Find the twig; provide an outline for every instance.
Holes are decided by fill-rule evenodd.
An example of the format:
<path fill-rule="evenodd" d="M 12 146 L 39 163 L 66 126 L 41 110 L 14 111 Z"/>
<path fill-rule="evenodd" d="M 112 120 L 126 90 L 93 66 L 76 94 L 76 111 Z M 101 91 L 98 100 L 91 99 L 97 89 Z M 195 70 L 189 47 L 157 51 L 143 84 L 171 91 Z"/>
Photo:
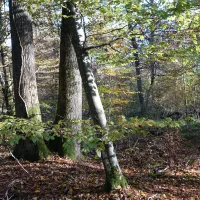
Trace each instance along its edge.
<path fill-rule="evenodd" d="M 119 53 L 121 53 L 121 52 L 113 47 L 112 47 L 111 43 L 110 46 L 109 44 L 110 48 Z"/>
<path fill-rule="evenodd" d="M 8 187 L 4 196 L 4 199 L 1 200 L 8 200 L 13 199 L 11 198 L 15 195 L 13 194 L 9 197 L 8 195 L 9 191 L 14 185 L 16 182 L 22 182 L 18 179 L 14 180 L 10 183 L 9 183 Z"/>
<path fill-rule="evenodd" d="M 154 196 L 148 197 L 148 200 L 150 200 L 157 196 L 157 194 L 152 195 Z"/>
<path fill-rule="evenodd" d="M 13 154 L 8 146 L 6 146 L 6 147 L 11 155 L 17 162 L 22 169 L 31 177 L 30 173 L 27 171 L 19 161 Z"/>
<path fill-rule="evenodd" d="M 138 142 L 140 138 L 138 138 L 133 147 L 134 149 L 138 143 Z"/>

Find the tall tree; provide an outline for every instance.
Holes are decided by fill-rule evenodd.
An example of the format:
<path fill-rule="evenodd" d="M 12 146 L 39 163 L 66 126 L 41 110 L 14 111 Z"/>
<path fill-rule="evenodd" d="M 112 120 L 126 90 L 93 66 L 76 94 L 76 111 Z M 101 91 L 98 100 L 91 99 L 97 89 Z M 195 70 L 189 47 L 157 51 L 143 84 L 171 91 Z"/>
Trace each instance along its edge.
<path fill-rule="evenodd" d="M 16 0 L 9 0 L 10 18 L 11 31 L 12 49 L 13 75 L 15 104 L 16 117 L 25 118 L 34 118 L 37 120 L 41 121 L 41 117 L 38 96 L 36 81 L 35 71 L 34 48 L 33 41 L 33 37 L 32 20 L 30 15 L 20 3 Z M 14 154 L 17 158 L 21 158 L 29 160 L 37 160 L 44 157 L 48 156 L 48 150 L 43 140 L 41 139 L 34 143 L 29 139 L 24 140 L 20 140 L 16 146 L 14 150 Z"/>
<path fill-rule="evenodd" d="M 72 43 L 74 47 L 77 58 L 78 63 L 80 72 L 82 79 L 84 89 L 86 94 L 87 100 L 89 105 L 90 113 L 95 124 L 99 126 L 104 129 L 107 124 L 107 122 L 103 106 L 101 101 L 96 83 L 94 77 L 91 66 L 88 56 L 87 48 L 83 48 L 80 42 L 77 26 L 75 7 L 74 6 L 73 1 L 68 1 L 66 4 L 67 28 L 69 29 L 71 36 Z M 112 142 L 106 142 L 104 145 L 105 149 L 101 152 L 102 162 L 103 162 L 106 175 L 106 179 L 105 190 L 109 191 L 118 187 L 119 186 L 125 187 L 127 184 L 126 180 L 122 173 L 122 172 L 118 163 L 118 159 L 117 159 L 113 144 Z"/>
<path fill-rule="evenodd" d="M 68 19 L 65 17 L 69 15 L 67 8 L 63 7 L 62 10 L 61 38 L 60 45 L 60 54 L 59 77 L 59 90 L 57 107 L 57 111 L 55 121 L 57 124 L 60 120 L 64 120 L 72 135 L 76 135 L 78 131 L 80 131 L 81 127 L 82 111 L 82 82 L 79 70 L 76 56 L 72 42 L 72 34 L 68 26 Z M 62 156 L 68 156 L 74 159 L 78 159 L 81 157 L 80 148 L 80 143 L 75 141 L 67 141 L 61 136 L 57 137 L 55 143 L 53 140 L 53 144 L 58 147 L 59 154 Z"/>

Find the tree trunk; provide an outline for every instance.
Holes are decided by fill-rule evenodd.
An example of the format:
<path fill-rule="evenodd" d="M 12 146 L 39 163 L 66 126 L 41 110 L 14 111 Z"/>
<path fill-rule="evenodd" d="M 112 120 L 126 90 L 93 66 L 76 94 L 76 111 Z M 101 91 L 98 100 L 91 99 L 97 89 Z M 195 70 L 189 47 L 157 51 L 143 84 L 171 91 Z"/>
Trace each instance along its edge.
<path fill-rule="evenodd" d="M 6 112 L 5 113 L 9 115 L 13 115 L 14 114 L 13 103 L 13 99 L 12 90 L 10 86 L 8 73 L 6 67 L 5 56 L 3 42 L 4 44 L 3 33 L 3 23 L 2 14 L 2 10 L 0 10 L 0 47 L 1 63 L 3 71 L 0 76 L 0 80 L 2 88 L 2 91 L 4 99 L 6 110 L 5 108 Z M 2 106 L 2 111 L 4 111 L 4 106 Z"/>
<path fill-rule="evenodd" d="M 79 70 L 75 52 L 72 43 L 72 35 L 69 28 L 68 19 L 64 17 L 62 17 L 61 33 L 60 52 L 59 80 L 59 91 L 57 107 L 57 112 L 55 120 L 55 123 L 57 123 L 61 120 L 65 121 L 67 125 L 67 128 L 69 128 L 72 135 L 76 135 L 81 129 L 82 111 L 82 82 Z M 61 136 L 56 138 L 52 143 L 58 147 L 58 153 L 62 156 L 67 156 L 73 159 L 80 159 L 81 157 L 80 147 L 80 143 L 75 141 L 69 146 L 65 145 L 65 149 L 63 144 L 66 140 Z M 66 16 L 69 15 L 67 10 L 64 6 L 62 9 L 62 16 Z"/>
<path fill-rule="evenodd" d="M 150 110 L 148 109 L 153 105 L 154 99 L 153 90 L 155 81 L 156 71 L 156 63 L 155 61 L 151 61 L 150 66 L 150 85 L 146 93 L 146 110 Z M 154 32 L 152 31 L 150 35 L 149 42 L 151 44 L 153 44 L 154 40 Z M 150 95 L 151 97 L 151 104 L 150 101 Z M 153 3 L 153 0 L 151 0 L 151 3 Z"/>
<path fill-rule="evenodd" d="M 155 79 L 155 62 L 152 61 L 150 64 L 150 85 L 146 93 L 146 107 L 147 109 L 151 106 L 153 105 L 153 90 Z M 151 95 L 151 103 L 149 103 L 150 97 Z"/>
<path fill-rule="evenodd" d="M 139 57 L 138 51 L 138 47 L 137 42 L 135 37 L 134 36 L 131 40 L 132 44 L 132 47 L 137 51 L 134 53 L 135 61 L 135 65 L 137 80 L 138 96 L 139 101 L 140 105 L 140 115 L 143 116 L 145 115 L 145 106 L 143 92 L 142 84 L 141 71 Z"/>
<path fill-rule="evenodd" d="M 95 124 L 102 128 L 106 128 L 107 122 L 104 110 L 98 91 L 97 85 L 96 85 L 90 62 L 88 58 L 88 54 L 83 48 L 80 43 L 79 37 L 76 25 L 75 15 L 76 15 L 73 4 L 68 1 L 67 4 L 67 19 L 69 30 L 72 35 L 72 41 L 76 54 L 80 72 L 82 78 L 83 84 L 90 110 L 90 113 Z M 105 146 L 105 148 L 102 152 L 102 160 L 104 165 L 106 176 L 106 180 L 105 191 L 109 191 L 118 187 L 119 186 L 124 187 L 128 185 L 125 178 L 123 175 L 119 166 L 112 142 L 108 142 Z"/>
<path fill-rule="evenodd" d="M 13 73 L 14 90 L 15 104 L 16 117 L 25 118 L 34 118 L 41 121 L 41 116 L 38 97 L 36 81 L 35 68 L 34 51 L 33 38 L 32 21 L 31 17 L 24 7 L 19 4 L 17 0 L 9 0 L 10 18 L 11 29 L 12 51 Z M 40 159 L 48 155 L 48 150 L 43 140 L 35 143 L 27 139 L 19 142 L 16 146 L 13 153 L 16 157 L 33 161 L 34 160 Z M 35 151 L 31 151 L 32 148 Z"/>

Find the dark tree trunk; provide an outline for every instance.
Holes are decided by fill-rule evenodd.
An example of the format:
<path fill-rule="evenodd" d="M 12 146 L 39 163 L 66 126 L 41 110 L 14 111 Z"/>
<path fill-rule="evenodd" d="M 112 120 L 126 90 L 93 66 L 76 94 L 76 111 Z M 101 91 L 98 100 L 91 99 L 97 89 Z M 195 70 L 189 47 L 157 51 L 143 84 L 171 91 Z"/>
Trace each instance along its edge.
<path fill-rule="evenodd" d="M 68 0 L 67 7 L 68 12 L 67 17 L 69 30 L 72 35 L 72 41 L 76 54 L 80 72 L 82 79 L 83 84 L 90 110 L 90 113 L 95 124 L 102 128 L 106 128 L 107 122 L 104 110 L 98 91 L 97 85 L 96 85 L 90 62 L 88 58 L 88 54 L 83 48 L 80 43 L 79 37 L 76 24 L 75 15 L 76 15 L 73 4 Z M 109 191 L 118 187 L 119 186 L 125 187 L 127 184 L 125 177 L 123 175 L 119 166 L 115 151 L 114 152 L 113 142 L 109 142 L 105 144 L 105 149 L 102 153 L 102 159 L 104 166 L 106 174 L 106 185 L 105 190 Z"/>
<path fill-rule="evenodd" d="M 41 117 L 38 97 L 36 81 L 35 68 L 34 51 L 33 38 L 32 21 L 31 17 L 24 7 L 19 4 L 17 0 L 9 0 L 10 18 L 11 29 L 12 51 L 13 73 L 14 90 L 15 104 L 16 117 L 25 118 L 31 118 L 33 117 L 41 122 Z M 28 140 L 21 141 L 17 144 L 13 152 L 16 157 L 31 160 L 31 161 L 46 157 L 48 154 L 48 150 L 43 140 L 40 141 L 35 144 L 31 141 L 27 139 Z"/>
<path fill-rule="evenodd" d="M 144 96 L 143 95 L 142 81 L 141 74 L 141 70 L 139 58 L 138 47 L 137 42 L 135 37 L 134 37 L 131 39 L 132 43 L 132 47 L 137 51 L 134 53 L 135 61 L 135 65 L 137 80 L 138 96 L 139 101 L 140 105 L 140 112 L 141 116 L 144 116 L 145 112 Z"/>
<path fill-rule="evenodd" d="M 59 80 L 59 91 L 57 107 L 57 115 L 56 113 L 55 123 L 57 123 L 61 120 L 64 120 L 68 127 L 71 131 L 72 135 L 76 135 L 81 129 L 82 111 L 82 82 L 79 70 L 75 52 L 72 43 L 72 34 L 69 27 L 68 18 L 62 17 L 61 33 L 60 52 Z M 80 147 L 80 143 L 75 141 L 67 148 L 63 148 L 63 143 L 67 141 L 61 136 L 59 137 L 52 143 L 58 147 L 58 153 L 62 156 L 67 156 L 73 159 L 81 159 Z M 62 16 L 66 16 L 69 15 L 67 8 L 63 7 L 62 10 Z"/>

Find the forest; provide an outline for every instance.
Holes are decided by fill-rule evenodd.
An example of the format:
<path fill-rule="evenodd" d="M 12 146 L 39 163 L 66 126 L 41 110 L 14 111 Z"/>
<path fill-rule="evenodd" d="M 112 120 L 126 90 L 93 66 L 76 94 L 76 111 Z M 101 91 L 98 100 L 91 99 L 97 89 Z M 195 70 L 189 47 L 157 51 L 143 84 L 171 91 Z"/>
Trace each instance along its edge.
<path fill-rule="evenodd" d="M 200 4 L 199 0 L 0 0 L 0 139 L 0 200 L 67 200 L 74 199 L 93 200 L 186 199 L 192 200 L 200 199 L 200 98 L 198 94 L 200 90 Z"/>

